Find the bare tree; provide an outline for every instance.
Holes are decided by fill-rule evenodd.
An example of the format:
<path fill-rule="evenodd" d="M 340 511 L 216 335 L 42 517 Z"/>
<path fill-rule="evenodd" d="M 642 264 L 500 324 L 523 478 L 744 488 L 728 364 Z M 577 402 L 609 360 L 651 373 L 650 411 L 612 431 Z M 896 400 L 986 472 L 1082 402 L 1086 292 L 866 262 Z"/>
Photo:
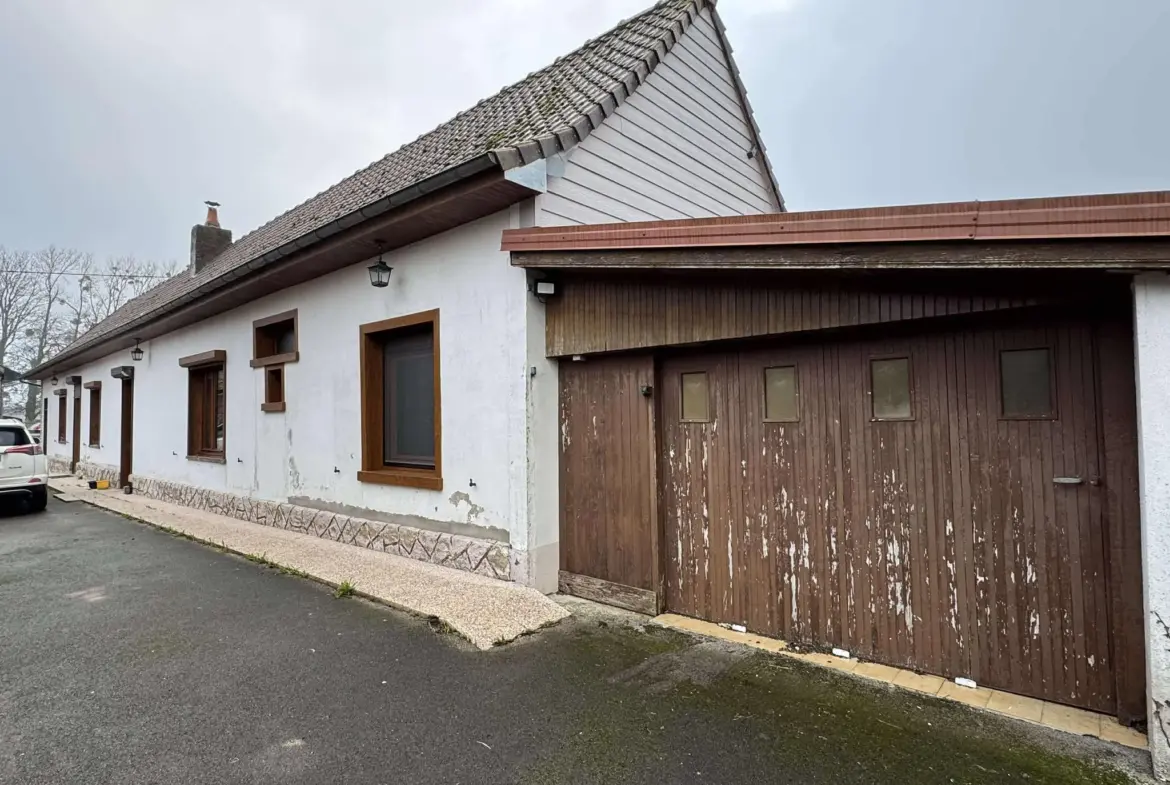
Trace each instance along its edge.
<path fill-rule="evenodd" d="M 39 365 L 59 352 L 132 299 L 174 274 L 178 264 L 140 263 L 132 257 L 111 258 L 100 264 L 88 253 L 51 246 L 32 253 L 0 250 L 0 270 L 9 271 L 0 275 L 0 365 L 10 365 L 26 370 Z M 23 414 L 26 422 L 33 422 L 39 415 L 40 387 L 29 385 L 23 403 Z M 6 402 L 0 392 L 0 408 Z M 12 389 L 15 382 L 0 387 Z"/>
<path fill-rule="evenodd" d="M 13 361 L 14 350 L 26 331 L 30 329 L 37 310 L 37 290 L 30 272 L 30 254 L 22 251 L 12 251 L 0 246 L 0 370 L 4 375 Z M 0 382 L 0 413 L 6 413 L 10 388 L 19 382 Z"/>
<path fill-rule="evenodd" d="M 30 260 L 37 291 L 37 312 L 35 322 L 26 332 L 24 365 L 26 369 L 38 366 L 50 356 L 64 347 L 64 320 L 61 316 L 60 307 L 65 302 L 65 292 L 73 276 L 92 265 L 92 257 L 73 249 L 63 249 L 51 245 L 32 254 Z M 29 386 L 25 406 L 25 421 L 30 422 L 37 418 L 39 389 Z"/>
<path fill-rule="evenodd" d="M 132 299 L 144 293 L 176 273 L 177 267 L 176 263 L 141 262 L 129 256 L 108 259 L 100 265 L 88 267 L 88 275 L 82 276 L 78 294 L 84 299 L 79 302 L 79 325 L 81 334 L 107 318 Z"/>

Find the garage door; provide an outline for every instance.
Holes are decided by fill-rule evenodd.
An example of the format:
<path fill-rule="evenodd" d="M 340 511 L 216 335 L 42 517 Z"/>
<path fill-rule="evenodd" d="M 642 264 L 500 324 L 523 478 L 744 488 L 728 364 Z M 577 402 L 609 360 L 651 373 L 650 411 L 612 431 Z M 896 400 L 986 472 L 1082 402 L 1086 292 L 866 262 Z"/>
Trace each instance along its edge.
<path fill-rule="evenodd" d="M 1116 707 L 1112 654 L 1093 329 L 1086 325 L 1068 324 L 1054 327 L 970 329 L 886 338 L 788 345 L 784 348 L 688 355 L 661 364 L 661 489 L 666 557 L 666 605 L 677 612 L 794 640 L 839 646 L 870 659 L 1101 711 Z"/>

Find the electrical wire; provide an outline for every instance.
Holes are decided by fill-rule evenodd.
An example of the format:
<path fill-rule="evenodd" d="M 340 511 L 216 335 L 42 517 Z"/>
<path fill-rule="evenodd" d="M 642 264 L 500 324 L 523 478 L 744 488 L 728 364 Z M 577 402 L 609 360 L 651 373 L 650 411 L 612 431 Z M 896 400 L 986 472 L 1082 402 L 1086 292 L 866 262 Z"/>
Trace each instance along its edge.
<path fill-rule="evenodd" d="M 136 279 L 142 278 L 151 279 L 164 279 L 172 277 L 168 275 L 136 274 L 130 273 L 125 274 L 117 273 L 91 273 L 69 272 L 57 272 L 51 274 L 58 275 L 64 275 L 86 277 L 102 277 Z M 0 269 L 0 273 L 21 274 L 39 275 L 50 274 L 47 271 L 39 270 Z"/>

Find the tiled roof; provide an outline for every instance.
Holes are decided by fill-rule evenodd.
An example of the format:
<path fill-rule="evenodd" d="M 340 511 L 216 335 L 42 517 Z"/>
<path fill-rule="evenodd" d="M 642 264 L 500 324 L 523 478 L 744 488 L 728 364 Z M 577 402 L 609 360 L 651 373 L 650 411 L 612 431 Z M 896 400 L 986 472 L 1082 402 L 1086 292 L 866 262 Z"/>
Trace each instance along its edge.
<path fill-rule="evenodd" d="M 507 170 L 572 147 L 600 125 L 621 101 L 631 94 L 711 0 L 663 0 L 551 64 L 503 90 L 235 241 L 195 276 L 188 269 L 134 299 L 78 339 L 42 367 L 48 366 L 164 313 L 220 279 L 234 279 L 244 266 L 258 267 L 257 260 L 348 215 L 442 173 L 490 154 L 495 163 Z"/>

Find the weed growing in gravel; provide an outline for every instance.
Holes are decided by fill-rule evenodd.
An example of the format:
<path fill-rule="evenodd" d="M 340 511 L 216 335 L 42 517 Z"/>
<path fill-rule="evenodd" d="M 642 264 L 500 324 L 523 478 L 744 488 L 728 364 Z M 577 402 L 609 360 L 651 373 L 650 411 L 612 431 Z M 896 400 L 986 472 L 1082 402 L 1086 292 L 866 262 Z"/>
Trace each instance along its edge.
<path fill-rule="evenodd" d="M 334 593 L 335 598 L 342 598 L 350 596 L 354 593 L 355 587 L 350 581 L 346 580 L 341 582 L 337 587 Z"/>

